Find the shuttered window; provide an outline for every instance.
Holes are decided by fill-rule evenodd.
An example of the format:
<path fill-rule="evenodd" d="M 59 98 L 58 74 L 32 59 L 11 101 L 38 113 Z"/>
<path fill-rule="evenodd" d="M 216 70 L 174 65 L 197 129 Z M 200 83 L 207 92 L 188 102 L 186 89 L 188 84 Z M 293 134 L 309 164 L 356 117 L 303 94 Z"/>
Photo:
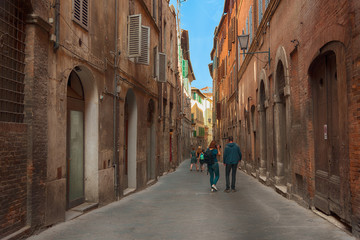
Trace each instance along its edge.
<path fill-rule="evenodd" d="M 89 21 L 89 0 L 74 0 L 73 3 L 73 20 L 81 26 L 86 29 L 88 29 Z"/>
<path fill-rule="evenodd" d="M 235 16 L 232 20 L 232 27 L 233 25 L 232 30 L 232 35 L 233 33 L 232 38 L 232 42 L 235 43 L 236 39 L 236 29 L 235 31 L 236 27 L 236 25 Z"/>
<path fill-rule="evenodd" d="M 228 35 L 229 33 L 228 40 L 228 51 L 231 51 L 232 49 L 232 31 L 233 25 L 231 24 L 228 30 Z M 232 23 L 232 21 L 230 22 Z"/>
<path fill-rule="evenodd" d="M 141 37 L 141 55 L 137 60 L 138 63 L 143 64 L 149 65 L 149 55 L 150 37 L 150 27 L 144 26 L 142 26 Z"/>
<path fill-rule="evenodd" d="M 263 0 L 259 0 L 258 3 L 259 7 L 258 5 L 259 17 L 259 26 L 261 21 L 262 20 L 263 14 L 263 4 L 262 6 Z"/>
<path fill-rule="evenodd" d="M 253 37 L 253 25 L 252 10 L 252 6 L 250 6 L 249 13 L 249 35 L 250 33 L 249 40 L 250 41 L 249 44 L 251 45 Z"/>
<path fill-rule="evenodd" d="M 130 58 L 135 57 L 140 57 L 141 55 L 141 32 L 142 28 L 141 23 L 141 16 L 140 14 L 138 15 L 133 15 L 129 16 L 128 21 L 128 53 Z"/>
<path fill-rule="evenodd" d="M 159 53 L 159 82 L 166 82 L 166 54 L 164 53 Z"/>
<path fill-rule="evenodd" d="M 184 78 L 187 78 L 188 76 L 188 60 L 184 60 L 183 58 L 182 63 L 182 74 Z"/>
<path fill-rule="evenodd" d="M 156 46 L 155 48 L 154 46 L 153 53 L 153 77 L 157 79 L 155 80 L 158 80 L 159 74 L 159 59 L 158 50 L 158 46 Z"/>
<path fill-rule="evenodd" d="M 265 0 L 265 9 L 267 9 L 268 5 L 270 1 L 271 0 Z"/>

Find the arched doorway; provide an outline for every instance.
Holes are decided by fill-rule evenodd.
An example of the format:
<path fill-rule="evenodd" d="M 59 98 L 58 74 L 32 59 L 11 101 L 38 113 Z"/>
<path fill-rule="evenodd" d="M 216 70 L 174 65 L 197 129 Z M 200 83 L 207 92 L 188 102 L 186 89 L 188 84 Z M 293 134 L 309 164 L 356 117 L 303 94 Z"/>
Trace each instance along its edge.
<path fill-rule="evenodd" d="M 67 174 L 67 205 L 69 209 L 84 202 L 85 198 L 84 189 L 84 120 L 85 100 L 83 87 L 79 77 L 74 70 L 72 71 L 69 78 L 67 86 Z"/>
<path fill-rule="evenodd" d="M 314 138 L 315 176 L 315 193 L 314 206 L 327 214 L 335 214 L 344 219 L 350 222 L 350 196 L 348 183 L 349 179 L 348 172 L 345 170 L 348 165 L 347 138 L 347 112 L 346 91 L 346 82 L 345 57 L 343 45 L 340 43 L 331 43 L 321 49 L 321 53 L 311 64 L 309 69 L 310 85 L 312 89 L 313 117 Z"/>
<path fill-rule="evenodd" d="M 93 77 L 90 71 L 85 67 L 77 66 L 70 72 L 67 84 L 67 98 L 66 147 L 67 187 L 66 205 L 68 209 L 78 205 L 85 201 L 98 203 L 98 97 L 96 85 Z"/>
<path fill-rule="evenodd" d="M 281 185 L 286 185 L 286 177 L 288 174 L 288 161 L 289 159 L 287 145 L 287 117 L 286 119 L 287 109 L 286 111 L 287 106 L 285 92 L 286 81 L 285 80 L 285 72 L 283 63 L 280 59 L 277 64 L 276 71 L 275 85 L 274 108 L 274 125 L 275 147 L 276 171 L 276 184 Z"/>
<path fill-rule="evenodd" d="M 259 167 L 260 177 L 267 175 L 266 174 L 266 169 L 267 163 L 266 165 L 267 155 L 267 146 L 266 135 L 267 137 L 266 130 L 266 118 L 267 120 L 265 105 L 265 101 L 266 97 L 265 92 L 265 85 L 263 80 L 262 79 L 260 83 L 259 102 L 259 127 L 260 147 L 260 169 Z"/>
<path fill-rule="evenodd" d="M 137 151 L 136 153 L 137 145 L 137 116 L 138 118 L 137 110 L 136 96 L 131 88 L 127 93 L 125 101 L 125 115 L 124 119 L 125 123 L 124 122 L 125 132 L 125 146 L 124 169 L 124 173 L 125 177 L 124 181 L 125 195 L 128 191 L 130 192 L 136 189 L 137 185 L 137 178 L 136 173 L 137 169 Z"/>
<path fill-rule="evenodd" d="M 155 178 L 155 162 L 156 142 L 155 121 L 154 119 L 155 117 L 155 104 L 153 100 L 151 99 L 148 104 L 147 121 L 147 173 L 147 181 L 151 180 Z"/>

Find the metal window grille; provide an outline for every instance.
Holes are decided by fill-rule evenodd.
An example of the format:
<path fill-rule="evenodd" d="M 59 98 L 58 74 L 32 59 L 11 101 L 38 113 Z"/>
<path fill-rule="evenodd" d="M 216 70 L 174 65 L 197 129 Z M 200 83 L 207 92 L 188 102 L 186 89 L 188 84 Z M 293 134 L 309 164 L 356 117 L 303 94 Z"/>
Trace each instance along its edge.
<path fill-rule="evenodd" d="M 21 6 L 22 5 L 20 0 L 1 0 L 0 3 L 0 122 L 13 122 L 22 123 L 24 118 L 24 78 L 25 56 L 25 14 Z"/>

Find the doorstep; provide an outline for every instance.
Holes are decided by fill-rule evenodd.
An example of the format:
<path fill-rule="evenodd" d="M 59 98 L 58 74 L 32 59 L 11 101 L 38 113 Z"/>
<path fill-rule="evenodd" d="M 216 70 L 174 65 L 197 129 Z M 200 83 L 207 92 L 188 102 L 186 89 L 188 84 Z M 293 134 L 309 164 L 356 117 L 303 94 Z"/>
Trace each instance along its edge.
<path fill-rule="evenodd" d="M 89 202 L 85 202 L 85 203 L 79 205 L 73 208 L 66 211 L 65 216 L 65 221 L 68 221 L 73 219 L 87 212 L 97 208 L 98 207 L 98 203 Z"/>

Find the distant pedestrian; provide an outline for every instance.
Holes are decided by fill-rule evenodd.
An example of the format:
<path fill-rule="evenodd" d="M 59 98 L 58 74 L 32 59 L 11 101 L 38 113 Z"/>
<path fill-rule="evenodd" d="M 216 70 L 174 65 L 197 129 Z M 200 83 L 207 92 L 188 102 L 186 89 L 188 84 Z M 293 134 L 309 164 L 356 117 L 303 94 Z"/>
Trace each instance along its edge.
<path fill-rule="evenodd" d="M 200 156 L 202 152 L 202 150 L 201 146 L 198 146 L 198 147 L 196 151 L 196 155 L 197 161 L 196 165 L 197 169 L 198 172 L 199 170 L 198 166 L 197 168 L 197 163 L 199 163 L 200 163 Z"/>
<path fill-rule="evenodd" d="M 224 160 L 225 169 L 226 183 L 226 187 L 225 192 L 230 192 L 230 182 L 229 177 L 230 175 L 230 171 L 232 171 L 231 188 L 231 191 L 236 192 L 235 185 L 236 179 L 236 175 L 237 167 L 240 160 L 241 162 L 242 156 L 239 146 L 235 143 L 233 141 L 233 137 L 229 135 L 228 141 L 229 139 L 229 143 L 226 146 L 224 152 L 223 160 Z"/>
<path fill-rule="evenodd" d="M 195 148 L 193 147 L 191 152 L 190 153 L 191 161 L 190 170 L 191 172 L 194 164 L 195 164 L 196 170 L 198 170 L 197 162 L 196 151 L 195 153 Z"/>
<path fill-rule="evenodd" d="M 217 183 L 219 178 L 219 167 L 217 157 L 221 155 L 220 149 L 220 145 L 216 145 L 216 142 L 213 140 L 210 144 L 208 149 L 205 152 L 205 156 L 204 154 L 205 161 L 208 165 L 208 171 L 210 175 L 210 180 L 211 192 L 218 191 L 218 190 L 216 186 Z"/>
<path fill-rule="evenodd" d="M 204 152 L 205 152 L 203 148 L 200 154 L 199 160 L 200 166 L 200 171 L 203 172 L 205 167 L 204 156 Z"/>

